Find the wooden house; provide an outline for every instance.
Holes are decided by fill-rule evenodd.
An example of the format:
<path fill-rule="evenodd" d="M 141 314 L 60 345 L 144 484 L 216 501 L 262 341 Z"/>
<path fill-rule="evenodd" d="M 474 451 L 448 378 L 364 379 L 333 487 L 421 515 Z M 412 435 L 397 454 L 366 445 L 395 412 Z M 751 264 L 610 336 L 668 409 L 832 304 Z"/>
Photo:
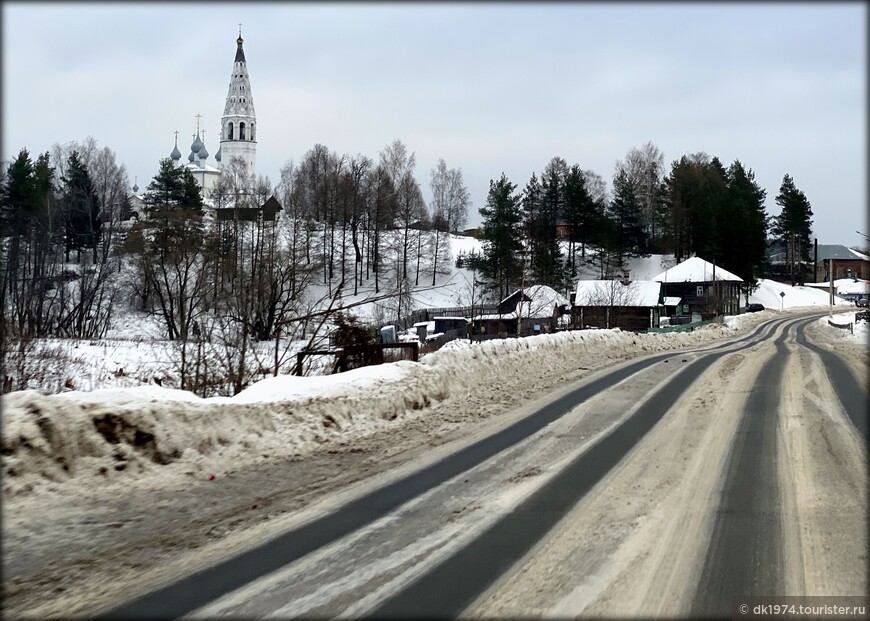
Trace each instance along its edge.
<path fill-rule="evenodd" d="M 536 285 L 522 290 L 517 290 L 499 303 L 497 313 L 477 316 L 473 318 L 473 328 L 475 334 L 487 337 L 523 336 L 555 332 L 559 324 L 559 318 L 563 315 L 569 313 L 569 303 L 566 298 L 550 287 L 543 285 Z"/>
<path fill-rule="evenodd" d="M 631 281 L 627 279 L 618 280 L 581 280 L 577 282 L 572 309 L 572 322 L 576 328 L 616 328 L 640 332 L 659 325 L 659 317 L 664 307 L 661 283 L 653 281 Z"/>
<path fill-rule="evenodd" d="M 675 308 L 675 315 L 689 315 L 705 319 L 709 319 L 719 315 L 735 315 L 740 313 L 740 292 L 744 282 L 740 277 L 699 257 L 692 257 L 661 273 L 652 280 L 662 283 L 663 297 L 680 297 L 680 302 Z"/>

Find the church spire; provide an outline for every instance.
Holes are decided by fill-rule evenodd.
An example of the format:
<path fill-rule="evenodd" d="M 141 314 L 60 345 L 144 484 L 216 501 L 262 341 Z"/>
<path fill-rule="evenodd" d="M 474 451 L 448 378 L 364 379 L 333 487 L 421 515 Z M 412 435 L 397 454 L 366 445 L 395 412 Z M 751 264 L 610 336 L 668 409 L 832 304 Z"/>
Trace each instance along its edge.
<path fill-rule="evenodd" d="M 237 48 L 232 70 L 224 111 L 221 121 L 220 152 L 221 156 L 220 163 L 222 168 L 229 165 L 233 157 L 240 157 L 248 166 L 248 175 L 255 175 L 257 132 L 256 117 L 241 33 L 241 24 L 239 24 L 239 35 L 237 39 Z"/>
<path fill-rule="evenodd" d="M 237 49 L 235 58 L 234 63 L 246 63 L 243 47 L 243 39 L 241 33 L 241 28 L 242 24 L 239 22 L 239 35 L 237 39 Z"/>

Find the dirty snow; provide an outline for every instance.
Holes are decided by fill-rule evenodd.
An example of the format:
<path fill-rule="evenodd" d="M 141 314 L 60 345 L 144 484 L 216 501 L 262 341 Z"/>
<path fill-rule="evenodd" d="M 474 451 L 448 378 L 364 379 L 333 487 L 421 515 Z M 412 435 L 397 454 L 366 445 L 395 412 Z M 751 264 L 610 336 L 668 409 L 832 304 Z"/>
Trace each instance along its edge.
<path fill-rule="evenodd" d="M 574 331 L 476 343 L 455 341 L 416 362 L 402 361 L 358 369 L 335 375 L 306 377 L 282 376 L 262 380 L 233 397 L 201 398 L 187 392 L 154 386 L 78 391 L 46 396 L 31 390 L 3 395 L 4 495 L 26 494 L 44 488 L 118 485 L 119 493 L 131 476 L 178 477 L 189 471 L 204 472 L 218 463 L 236 467 L 256 463 L 262 454 L 302 455 L 333 439 L 362 437 L 413 417 L 433 403 L 476 393 L 481 385 L 498 385 L 513 374 L 527 374 L 530 367 L 543 372 L 566 359 L 629 357 L 676 348 L 732 334 L 743 324 L 758 320 L 743 314 L 714 329 L 675 334 L 636 334 L 615 329 Z"/>

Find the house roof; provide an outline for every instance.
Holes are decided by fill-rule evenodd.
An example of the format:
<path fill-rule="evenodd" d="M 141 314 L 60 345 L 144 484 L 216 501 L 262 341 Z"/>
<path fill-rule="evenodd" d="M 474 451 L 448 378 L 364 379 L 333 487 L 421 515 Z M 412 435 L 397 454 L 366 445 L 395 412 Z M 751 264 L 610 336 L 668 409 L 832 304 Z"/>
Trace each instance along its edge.
<path fill-rule="evenodd" d="M 575 306 L 613 306 L 636 307 L 653 307 L 658 306 L 661 292 L 661 283 L 654 281 L 630 281 L 626 285 L 620 280 L 579 280 L 577 284 L 575 300 Z"/>
<path fill-rule="evenodd" d="M 663 299 L 663 306 L 678 306 L 681 302 L 681 297 L 673 296 L 665 296 Z"/>
<path fill-rule="evenodd" d="M 832 259 L 855 260 L 870 260 L 869 256 L 842 245 L 830 244 L 818 244 L 818 261 Z"/>
<path fill-rule="evenodd" d="M 743 282 L 742 278 L 720 267 L 715 266 L 699 257 L 692 257 L 666 270 L 657 276 L 653 280 L 664 283 L 671 283 L 686 282 L 690 283 L 699 282 L 724 281 Z"/>
<path fill-rule="evenodd" d="M 534 285 L 523 290 L 525 294 L 530 300 L 522 300 L 514 311 L 507 313 L 476 316 L 475 319 L 516 319 L 519 313 L 524 319 L 549 318 L 553 316 L 555 306 L 569 306 L 569 301 L 550 286 L 543 285 Z M 518 289 L 502 301 L 502 303 L 519 294 L 521 290 Z"/>

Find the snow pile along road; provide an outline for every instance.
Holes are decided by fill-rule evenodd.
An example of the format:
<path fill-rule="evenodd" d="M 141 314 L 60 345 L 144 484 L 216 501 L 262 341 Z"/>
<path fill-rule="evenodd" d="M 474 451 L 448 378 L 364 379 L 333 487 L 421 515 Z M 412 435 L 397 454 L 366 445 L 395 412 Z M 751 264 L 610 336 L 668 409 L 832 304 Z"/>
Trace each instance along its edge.
<path fill-rule="evenodd" d="M 664 350 L 677 349 L 727 336 L 761 320 L 765 312 L 731 318 L 723 325 L 713 325 L 690 333 L 638 334 L 616 330 L 583 330 L 477 343 L 455 342 L 417 362 L 401 361 L 329 376 L 313 377 L 280 376 L 259 382 L 234 397 L 200 398 L 190 393 L 151 386 L 44 395 L 29 390 L 3 396 L 2 452 L 4 456 L 4 495 L 13 496 L 77 485 L 91 486 L 124 485 L 153 476 L 166 477 L 200 476 L 262 462 L 276 456 L 300 456 L 330 442 L 344 444 L 418 415 L 434 402 L 476 394 L 480 386 L 503 386 L 507 392 L 518 378 L 551 376 Z"/>

